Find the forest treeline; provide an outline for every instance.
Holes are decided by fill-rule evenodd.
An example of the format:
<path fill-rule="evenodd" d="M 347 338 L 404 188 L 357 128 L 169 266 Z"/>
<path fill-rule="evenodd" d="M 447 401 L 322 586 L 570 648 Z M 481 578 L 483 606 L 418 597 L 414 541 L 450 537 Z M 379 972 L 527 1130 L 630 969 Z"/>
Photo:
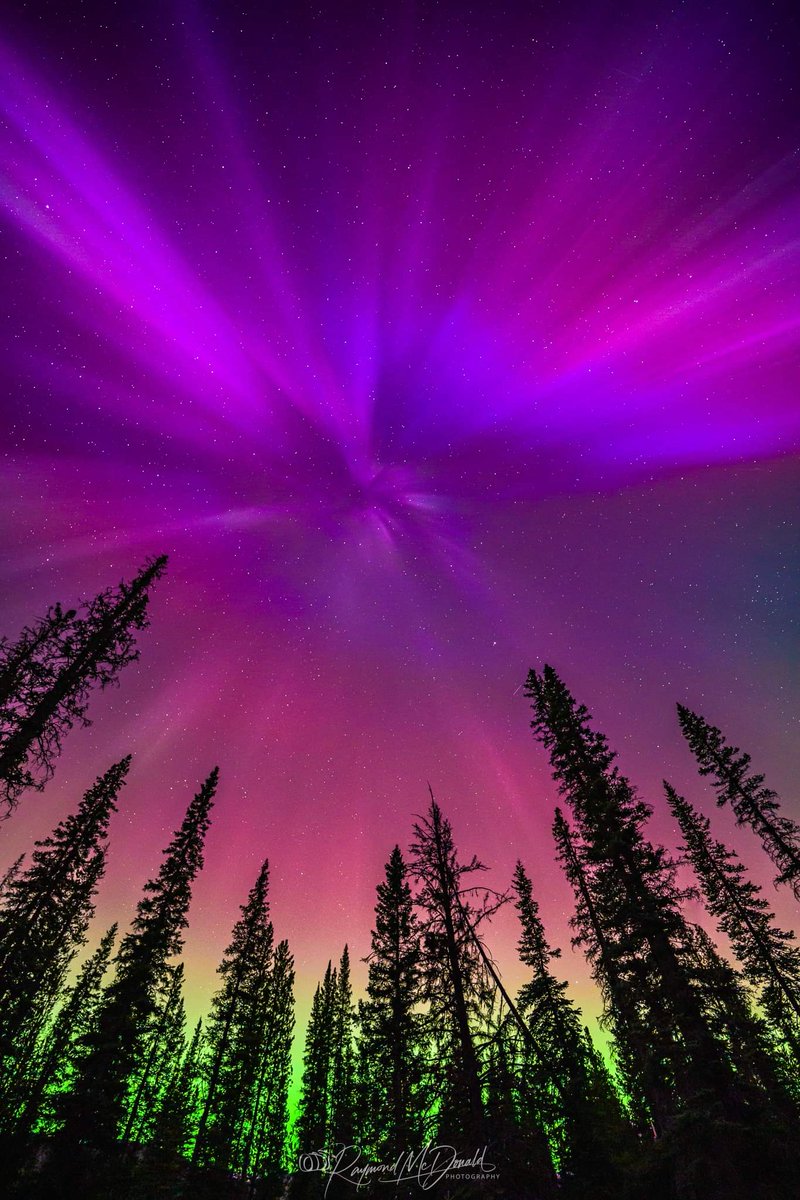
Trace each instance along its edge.
<path fill-rule="evenodd" d="M 193 884 L 200 871 L 218 780 L 216 767 L 199 785 L 126 929 L 93 930 L 94 901 L 106 866 L 109 824 L 133 764 L 126 756 L 93 782 L 70 815 L 7 870 L 0 884 L 0 1182 L 3 1196 L 103 1200 L 305 1198 L 359 1194 L 512 1200 L 786 1200 L 797 1196 L 796 1162 L 800 1141 L 800 948 L 734 851 L 719 840 L 708 816 L 666 782 L 663 799 L 681 834 L 676 855 L 651 835 L 651 808 L 620 770 L 613 750 L 554 670 L 546 666 L 527 675 L 533 734 L 547 752 L 563 803 L 554 813 L 555 855 L 574 893 L 573 944 L 584 954 L 601 994 L 608 1053 L 601 1053 L 559 973 L 560 950 L 549 942 L 535 892 L 540 863 L 518 863 L 505 891 L 486 886 L 483 862 L 460 855 L 450 821 L 431 793 L 405 850 L 394 845 L 377 886 L 366 993 L 354 996 L 348 947 L 334 955 L 315 991 L 305 1039 L 297 1112 L 289 1111 L 294 1030 L 294 958 L 270 920 L 268 863 L 265 859 L 243 902 L 221 962 L 210 1010 L 194 1028 L 186 1027 L 181 956 Z M 138 654 L 137 635 L 147 627 L 149 593 L 166 568 L 164 558 L 148 561 L 135 579 L 68 610 L 57 604 L 13 640 L 0 641 L 0 800 L 6 813 L 52 778 L 65 735 L 86 722 L 92 691 L 109 686 Z M 776 885 L 800 898 L 800 830 L 744 754 L 702 717 L 679 705 L 679 724 L 701 773 L 772 862 Z M 488 941 L 491 918 L 503 905 L 514 905 L 526 982 L 513 997 L 504 986 Z M 430 1158 L 439 1145 L 451 1145 L 473 1168 L 433 1177 Z M 354 1147 L 359 1164 L 385 1164 L 382 1172 L 344 1177 Z M 688 915 L 699 896 L 708 914 L 702 926 Z"/>

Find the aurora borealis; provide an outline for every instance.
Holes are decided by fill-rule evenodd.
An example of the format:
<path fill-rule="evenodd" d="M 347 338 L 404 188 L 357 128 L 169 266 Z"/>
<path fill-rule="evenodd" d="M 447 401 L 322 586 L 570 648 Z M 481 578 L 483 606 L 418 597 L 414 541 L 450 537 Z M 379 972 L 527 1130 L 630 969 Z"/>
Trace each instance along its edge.
<path fill-rule="evenodd" d="M 170 554 L 137 665 L 92 705 L 93 728 L 72 734 L 54 782 L 3 826 L 4 863 L 48 831 L 103 768 L 129 750 L 135 761 L 116 821 L 98 918 L 125 920 L 198 781 L 218 761 L 222 782 L 186 946 L 190 994 L 206 1001 L 229 928 L 265 853 L 273 865 L 273 920 L 296 954 L 301 998 L 348 940 L 356 960 L 367 952 L 375 884 L 394 841 L 405 843 L 430 781 L 466 854 L 477 852 L 503 886 L 518 854 L 530 868 L 553 939 L 567 946 L 571 896 L 553 861 L 549 829 L 555 792 L 543 755 L 530 738 L 521 686 L 529 666 L 552 661 L 621 751 L 622 766 L 658 806 L 657 829 L 675 844 L 659 795 L 663 774 L 711 807 L 678 734 L 673 702 L 689 702 L 746 747 L 797 817 L 797 669 L 800 205 L 796 20 L 776 7 L 737 5 L 272 4 L 168 4 L 8 6 L 0 40 L 3 438 L 0 497 L 2 631 L 11 635 L 55 599 L 69 601 L 130 576 L 149 554 Z M 724 812 L 718 826 L 765 882 L 770 870 Z M 500 920 L 494 947 L 501 965 L 515 935 L 511 918 Z M 592 995 L 581 962 L 564 954 L 579 1000 Z"/>

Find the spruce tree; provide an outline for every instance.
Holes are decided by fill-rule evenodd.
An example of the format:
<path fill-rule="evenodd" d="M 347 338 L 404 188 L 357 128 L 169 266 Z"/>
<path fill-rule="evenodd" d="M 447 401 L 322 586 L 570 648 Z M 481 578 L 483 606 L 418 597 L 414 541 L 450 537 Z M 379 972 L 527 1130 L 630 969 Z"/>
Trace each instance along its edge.
<path fill-rule="evenodd" d="M 294 966 L 288 943 L 284 939 L 275 949 L 267 994 L 268 998 L 252 1111 L 242 1150 L 242 1172 L 244 1177 L 259 1181 L 261 1193 L 266 1197 L 283 1195 L 288 1146 L 289 1090 L 291 1079 L 291 1055 L 294 1026 Z"/>
<path fill-rule="evenodd" d="M 6 901 L 10 891 L 11 886 L 18 877 L 21 871 L 25 858 L 25 854 L 23 851 L 17 858 L 7 869 L 0 880 L 0 910 L 5 907 Z"/>
<path fill-rule="evenodd" d="M 419 885 L 417 900 L 420 911 L 420 973 L 423 999 L 428 1009 L 429 1029 L 439 1044 L 433 1051 L 439 1057 L 440 1099 L 444 1134 L 460 1136 L 477 1145 L 485 1144 L 488 1137 L 481 1079 L 482 1069 L 477 1043 L 486 1031 L 487 1015 L 494 1003 L 495 987 L 477 945 L 478 928 L 499 906 L 485 894 L 476 900 L 478 889 L 471 887 L 470 875 L 486 869 L 475 856 L 467 864 L 459 861 L 450 823 L 444 816 L 432 795 L 429 810 L 415 822 L 410 873 Z"/>
<path fill-rule="evenodd" d="M 794 1062 L 788 1070 L 785 1057 L 765 1021 L 755 1010 L 745 982 L 739 971 L 721 955 L 706 930 L 694 924 L 691 928 L 696 976 L 703 995 L 710 1026 L 718 1039 L 724 1045 L 740 1080 L 746 1083 L 752 1109 L 760 1107 L 762 1117 L 769 1121 L 783 1120 L 787 1133 L 794 1137 L 799 1134 L 796 1105 L 793 1098 L 797 1091 L 796 1067 Z"/>
<path fill-rule="evenodd" d="M 58 1113 L 60 1096 L 71 1085 L 82 1048 L 82 1040 L 93 1021 L 103 977 L 107 968 L 117 928 L 115 924 L 101 940 L 97 949 L 85 962 L 74 985 L 66 994 L 56 1016 L 36 1047 L 20 1061 L 18 1072 L 3 1101 L 0 1127 L 3 1137 L 3 1150 L 0 1156 L 0 1192 L 17 1180 L 19 1196 L 27 1196 L 35 1181 L 35 1138 L 45 1145 L 59 1127 Z"/>
<path fill-rule="evenodd" d="M 0 807 L 10 812 L 26 788 L 41 790 L 52 775 L 66 734 L 75 725 L 89 725 L 87 714 L 91 690 L 115 684 L 122 668 L 139 657 L 135 635 L 148 626 L 149 589 L 165 570 L 167 559 L 163 556 L 148 562 L 131 583 L 121 582 L 117 589 L 108 589 L 74 611 L 55 606 L 38 624 L 25 630 L 16 644 L 4 643 L 0 651 Z"/>
<path fill-rule="evenodd" d="M 560 957 L 560 950 L 549 947 L 529 877 L 518 860 L 513 878 L 521 935 L 517 948 L 520 961 L 531 970 L 531 977 L 518 993 L 517 1006 L 533 1036 L 532 1044 L 522 1046 L 522 1067 L 533 1110 L 546 1130 L 559 1171 L 563 1171 L 569 1157 L 570 1132 L 566 1126 L 568 1119 L 566 1105 L 572 1093 L 572 1080 L 583 1076 L 581 1027 L 577 1010 L 566 995 L 567 984 L 557 980 L 551 969 L 551 961 Z M 546 1057 L 547 1070 L 543 1070 L 536 1051 L 540 1046 Z"/>
<path fill-rule="evenodd" d="M 302 1081 L 296 1132 L 298 1150 L 300 1155 L 327 1151 L 330 1144 L 331 1083 L 335 1017 L 338 986 L 337 972 L 329 961 L 322 981 L 315 990 L 305 1038 Z"/>
<path fill-rule="evenodd" d="M 197 1120 L 200 1091 L 200 1066 L 203 1032 L 202 1021 L 198 1021 L 188 1044 L 179 1058 L 173 1062 L 151 1122 L 148 1142 L 135 1168 L 131 1190 L 131 1200 L 173 1200 L 185 1193 L 189 1169 L 187 1158 Z"/>
<path fill-rule="evenodd" d="M 205 1095 L 193 1151 L 195 1166 L 213 1166 L 225 1172 L 242 1172 L 242 1156 L 250 1128 L 256 1117 L 254 1107 L 269 1001 L 269 990 L 273 960 L 273 928 L 269 918 L 268 888 L 269 866 L 265 860 L 234 928 L 231 942 L 218 969 L 223 984 L 214 997 L 206 1031 Z"/>
<path fill-rule="evenodd" d="M 607 926 L 616 932 L 617 944 L 626 948 L 625 960 L 616 958 L 636 987 L 645 1012 L 645 1028 L 669 1087 L 668 1114 L 672 1128 L 681 1130 L 673 1161 L 683 1195 L 692 1195 L 707 1177 L 714 1181 L 709 1196 L 752 1198 L 743 1181 L 744 1164 L 754 1149 L 752 1130 L 760 1115 L 708 1018 L 692 954 L 692 935 L 680 905 L 685 895 L 676 882 L 676 866 L 663 847 L 650 842 L 644 828 L 652 811 L 618 769 L 604 736 L 590 728 L 588 710 L 578 705 L 554 671 L 547 666 L 541 675 L 531 670 L 525 692 L 533 703 L 532 729 L 549 753 L 553 772 L 573 812 L 581 842 L 584 870 Z"/>
<path fill-rule="evenodd" d="M 721 731 L 683 705 L 678 705 L 678 715 L 681 729 L 697 761 L 701 775 L 710 777 L 720 806 L 730 803 L 739 824 L 748 824 L 759 837 L 766 852 L 778 870 L 775 884 L 788 884 L 800 900 L 800 825 L 780 813 L 780 803 L 776 793 L 764 785 L 764 775 L 753 773 L 750 768 L 751 758 L 737 747 L 727 743 Z"/>
<path fill-rule="evenodd" d="M 318 1169 L 305 1175 L 302 1171 L 293 1177 L 292 1196 L 343 1196 L 351 1190 L 349 1185 L 326 1177 L 326 1164 L 337 1159 L 338 1147 L 351 1144 L 355 1113 L 352 992 L 349 970 L 349 955 L 346 947 L 337 969 L 329 962 L 322 982 L 316 987 L 306 1033 L 299 1113 L 295 1133 L 299 1162 L 315 1160 Z"/>
<path fill-rule="evenodd" d="M 536 1045 L 547 1052 L 547 1071 L 529 1050 L 524 1056 L 524 1085 L 533 1090 L 534 1106 L 553 1150 L 565 1195 L 618 1198 L 624 1184 L 622 1162 L 632 1149 L 632 1133 L 609 1078 L 603 1080 L 601 1069 L 589 1046 L 579 1011 L 566 995 L 567 983 L 556 979 L 550 964 L 561 956 L 560 950 L 549 945 L 529 878 L 521 862 L 517 863 L 514 875 L 516 906 L 522 930 L 518 951 L 521 962 L 531 969 L 531 977 L 518 994 L 518 1007 L 530 1026 Z M 558 1077 L 553 1081 L 553 1066 Z"/>
<path fill-rule="evenodd" d="M 43 1027 L 58 996 L 71 960 L 85 941 L 87 927 L 94 910 L 93 897 L 105 869 L 107 827 L 130 766 L 130 757 L 126 757 L 103 774 L 84 795 L 76 812 L 61 822 L 50 836 L 37 843 L 29 867 L 7 883 L 5 901 L 0 917 L 0 1049 L 3 1065 L 0 1089 L 14 1072 L 21 1057 L 30 1054 L 33 1041 Z"/>
<path fill-rule="evenodd" d="M 506 1026 L 504 1011 L 509 1013 L 520 1036 L 531 1035 L 506 990 L 483 942 L 483 926 L 510 898 L 474 881 L 473 875 L 486 869 L 476 856 L 467 862 L 460 862 L 450 824 L 432 795 L 429 810 L 415 822 L 410 873 L 418 884 L 417 897 L 421 951 L 420 973 L 431 1064 L 431 1099 L 436 1111 L 435 1135 L 452 1144 L 484 1149 L 490 1158 L 506 1155 L 508 1186 L 515 1195 L 547 1200 L 554 1195 L 556 1182 L 544 1135 L 537 1120 L 521 1125 L 514 1120 L 514 1096 L 508 1092 L 506 1064 L 499 1041 Z M 476 1187 L 480 1195 L 506 1195 L 498 1181 L 487 1177 Z"/>
<path fill-rule="evenodd" d="M 330 1139 L 333 1144 L 352 1145 L 356 1137 L 355 1050 L 355 1010 L 353 1002 L 349 950 L 346 944 L 338 967 L 334 1000 L 330 1095 Z"/>
<path fill-rule="evenodd" d="M 65 1098 L 63 1128 L 53 1166 L 61 1188 L 81 1190 L 90 1174 L 100 1187 L 103 1174 L 114 1167 L 116 1139 L 124 1132 L 133 1084 L 138 1079 L 159 1000 L 170 977 L 171 964 L 182 948 L 193 882 L 203 864 L 203 847 L 218 779 L 218 768 L 214 768 L 188 807 L 183 821 L 165 850 L 157 878 L 146 883 L 131 929 L 123 939 L 115 959 L 115 975 L 103 996 L 96 1019 L 87 1036 L 86 1047 L 71 1094 Z M 81 1155 L 69 1152 L 80 1145 Z"/>
<path fill-rule="evenodd" d="M 525 1063 L 531 1051 L 519 1024 L 520 1016 L 511 1014 L 502 995 L 497 993 L 483 1055 L 482 1079 L 487 1127 L 490 1135 L 484 1167 L 491 1165 L 498 1173 L 484 1175 L 472 1190 L 465 1191 L 467 1196 L 518 1197 L 522 1200 L 553 1200 L 562 1193 L 553 1168 L 553 1156 L 544 1128 L 543 1115 L 532 1099 L 532 1092 L 525 1077 Z"/>
<path fill-rule="evenodd" d="M 202 1018 L 196 1024 L 190 1040 L 178 1062 L 175 1063 L 163 1093 L 154 1119 L 151 1143 L 155 1149 L 169 1159 L 186 1156 L 193 1141 L 199 1115 L 201 1092 L 201 1068 L 204 1032 Z"/>
<path fill-rule="evenodd" d="M 520 1067 L 526 1048 L 519 1030 L 504 1010 L 501 1001 L 496 1008 L 491 1036 L 487 1039 L 484 1068 L 482 1075 L 484 1106 L 488 1128 L 492 1131 L 492 1162 L 502 1158 L 504 1179 L 508 1185 L 507 1175 L 510 1166 L 517 1167 L 522 1156 L 517 1145 L 523 1127 L 529 1120 L 538 1125 L 540 1116 L 526 1103 Z M 548 1151 L 548 1162 L 552 1159 Z"/>
<path fill-rule="evenodd" d="M 628 970 L 628 950 L 621 931 L 609 925 L 603 898 L 593 894 L 578 842 L 559 807 L 555 811 L 553 834 L 557 849 L 557 857 L 575 893 L 576 911 L 570 923 L 575 932 L 572 945 L 583 949 L 603 997 L 605 1023 L 614 1034 L 613 1051 L 631 1115 L 641 1136 L 646 1137 L 651 1128 L 657 1133 L 663 1133 L 672 1109 L 669 1080 L 661 1056 L 656 1053 L 649 1025 L 647 1010 L 641 999 L 642 988 L 639 979 Z"/>
<path fill-rule="evenodd" d="M 746 869 L 734 851 L 712 837 L 709 820 L 665 782 L 665 789 L 670 808 L 681 829 L 685 853 L 699 880 L 708 910 L 716 918 L 719 928 L 729 939 L 732 948 L 743 967 L 745 977 L 755 989 L 758 1005 L 788 1045 L 800 1069 L 800 951 L 793 932 L 777 927 L 775 916 L 760 888 L 748 878 Z"/>
<path fill-rule="evenodd" d="M 359 1005 L 360 1030 L 359 1051 L 362 1121 L 369 1126 L 367 1140 L 378 1161 L 387 1161 L 403 1151 L 423 1145 L 425 1114 L 425 1053 L 423 1019 L 419 1009 L 421 997 L 419 926 L 414 909 L 407 867 L 399 847 L 395 846 L 387 863 L 384 880 L 378 884 L 375 921 L 368 964 L 367 999 Z"/>
<path fill-rule="evenodd" d="M 44 1038 L 33 1061 L 30 1082 L 18 1121 L 18 1127 L 24 1135 L 32 1130 L 52 1136 L 58 1127 L 58 1098 L 70 1089 L 85 1046 L 85 1040 L 94 1022 L 117 931 L 116 922 L 106 931 L 96 949 L 86 960 Z"/>
<path fill-rule="evenodd" d="M 150 1030 L 145 1038 L 138 1075 L 131 1080 L 125 1125 L 120 1137 L 122 1141 L 140 1144 L 149 1140 L 155 1118 L 160 1108 L 161 1099 L 171 1077 L 185 1050 L 186 1017 L 183 996 L 184 970 L 183 962 L 171 967 L 165 978 L 155 1011 L 149 1021 Z"/>
<path fill-rule="evenodd" d="M 4 636 L 0 638 L 0 708 L 4 722 L 9 719 L 10 711 L 29 702 L 30 696 L 35 693 L 52 667 L 53 661 L 60 657 L 61 641 L 77 617 L 76 609 L 65 609 L 58 603 L 49 608 L 44 617 L 25 627 L 15 643 Z"/>
<path fill-rule="evenodd" d="M 296 1134 L 299 1155 L 331 1154 L 339 1144 L 350 1144 L 354 1136 L 355 1107 L 354 1012 L 348 950 L 345 946 L 338 969 L 329 962 L 322 983 L 316 988 L 306 1033 L 303 1074 Z M 320 1178 L 298 1176 L 293 1190 L 297 1194 L 317 1193 Z"/>

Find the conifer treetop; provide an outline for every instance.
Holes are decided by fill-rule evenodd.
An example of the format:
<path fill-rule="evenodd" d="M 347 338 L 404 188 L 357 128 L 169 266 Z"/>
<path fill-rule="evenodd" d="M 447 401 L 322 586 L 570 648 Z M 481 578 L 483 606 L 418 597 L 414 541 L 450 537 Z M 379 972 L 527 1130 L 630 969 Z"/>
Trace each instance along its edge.
<path fill-rule="evenodd" d="M 730 802 L 738 824 L 748 824 L 759 837 L 766 852 L 778 870 L 775 885 L 788 884 L 800 900 L 800 825 L 781 813 L 779 795 L 765 784 L 764 775 L 750 770 L 751 757 L 736 746 L 728 743 L 721 730 L 684 705 L 678 703 L 677 710 L 681 730 L 697 762 L 700 775 L 710 778 L 720 808 Z"/>
<path fill-rule="evenodd" d="M 131 582 L 122 581 L 116 589 L 107 589 L 71 610 L 54 604 L 40 621 L 25 628 L 17 642 L 0 641 L 0 808 L 8 815 L 27 788 L 41 791 L 53 774 L 65 735 L 75 726 L 89 726 L 88 710 L 91 693 L 118 684 L 121 670 L 140 656 L 135 635 L 148 627 L 149 588 L 166 570 L 166 555 L 148 560 Z"/>

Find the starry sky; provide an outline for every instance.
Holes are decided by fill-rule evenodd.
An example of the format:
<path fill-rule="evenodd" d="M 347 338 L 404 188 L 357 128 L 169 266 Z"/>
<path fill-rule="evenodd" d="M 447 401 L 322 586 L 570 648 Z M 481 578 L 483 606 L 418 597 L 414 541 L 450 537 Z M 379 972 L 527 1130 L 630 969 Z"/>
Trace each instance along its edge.
<path fill-rule="evenodd" d="M 47 832 L 107 764 L 130 751 L 135 761 L 115 819 L 97 921 L 126 921 L 199 780 L 218 761 L 222 780 L 186 944 L 191 1012 L 205 1007 L 231 924 L 265 854 L 272 860 L 273 920 L 296 954 L 301 1014 L 329 956 L 366 954 L 375 887 L 394 842 L 405 844 L 431 784 L 466 856 L 477 852 L 503 887 L 518 855 L 531 871 L 552 939 L 566 946 L 572 897 L 552 861 L 553 785 L 520 691 L 529 666 L 553 663 L 619 749 L 622 766 L 656 805 L 653 832 L 676 845 L 659 793 L 664 774 L 712 811 L 676 728 L 675 700 L 695 706 L 747 748 L 798 818 L 798 591 L 800 235 L 798 28 L 788 9 L 766 4 L 425 3 L 21 3 L 10 0 L 0 30 L 0 373 L 0 584 L 3 631 L 11 635 L 54 600 L 73 601 L 132 574 L 149 554 L 169 553 L 138 663 L 92 704 L 93 727 L 72 734 L 53 784 L 28 798 L 2 830 L 4 862 Z M 720 812 L 713 828 L 742 851 L 761 882 L 772 877 L 752 838 Z M 492 944 L 506 981 L 516 984 L 513 919 L 501 913 Z M 580 958 L 567 950 L 562 968 L 591 1012 L 598 1004 Z"/>

